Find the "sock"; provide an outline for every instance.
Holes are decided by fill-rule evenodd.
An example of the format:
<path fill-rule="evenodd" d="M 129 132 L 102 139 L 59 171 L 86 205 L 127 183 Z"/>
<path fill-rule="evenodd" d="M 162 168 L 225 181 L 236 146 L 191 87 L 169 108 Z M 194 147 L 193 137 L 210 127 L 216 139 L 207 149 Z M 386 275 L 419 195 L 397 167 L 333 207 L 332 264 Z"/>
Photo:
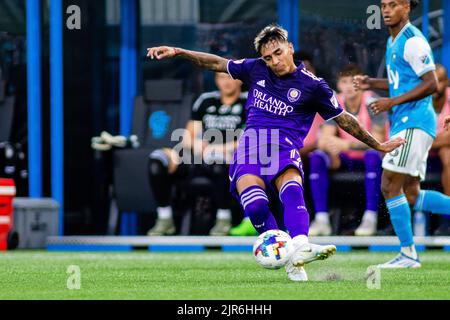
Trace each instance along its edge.
<path fill-rule="evenodd" d="M 230 192 L 229 191 L 229 175 L 228 177 L 229 170 L 227 165 L 215 164 L 208 166 L 208 173 L 214 184 L 213 192 L 214 198 L 216 205 L 219 210 L 217 213 L 223 215 L 224 219 L 231 219 L 231 211 L 229 210 L 231 201 L 232 201 Z M 223 209 L 224 210 L 228 210 L 228 213 L 223 212 L 221 213 L 218 212 Z"/>
<path fill-rule="evenodd" d="M 391 221 L 397 236 L 399 239 L 402 247 L 408 247 L 414 244 L 412 228 L 411 217 L 411 211 L 408 203 L 406 198 L 404 194 L 399 196 L 385 201 L 388 208 L 390 215 Z"/>
<path fill-rule="evenodd" d="M 169 205 L 168 207 L 158 207 L 157 209 L 158 219 L 164 219 L 162 220 L 171 219 L 173 218 L 172 208 Z"/>
<path fill-rule="evenodd" d="M 157 207 L 166 207 L 170 205 L 171 196 L 172 184 L 171 178 L 168 171 L 169 160 L 165 154 L 162 150 L 155 150 L 150 156 L 148 164 L 148 176 L 152 191 Z"/>
<path fill-rule="evenodd" d="M 330 161 L 328 155 L 324 152 L 319 150 L 311 153 L 310 158 L 310 183 L 313 201 L 316 212 L 328 212 L 328 194 L 329 184 L 328 169 Z"/>
<path fill-rule="evenodd" d="M 244 191 L 241 195 L 241 203 L 247 216 L 249 217 L 252 223 L 259 234 L 261 234 L 269 230 L 277 230 L 279 229 L 276 221 L 269 208 L 269 201 L 267 196 L 265 192 L 261 187 L 257 186 L 252 186 Z"/>
<path fill-rule="evenodd" d="M 366 173 L 365 180 L 366 204 L 366 209 L 370 211 L 377 211 L 380 202 L 381 192 L 380 184 L 381 184 L 382 161 L 378 152 L 373 150 L 368 150 L 365 154 L 364 160 L 365 164 L 365 169 Z"/>
<path fill-rule="evenodd" d="M 304 235 L 300 235 L 293 238 L 292 239 L 295 246 L 297 247 L 301 245 L 309 243 L 308 237 Z"/>
<path fill-rule="evenodd" d="M 415 245 L 411 245 L 411 246 L 401 248 L 401 252 L 412 258 L 417 260 L 418 258 L 418 256 L 416 250 Z"/>
<path fill-rule="evenodd" d="M 419 194 L 414 209 L 417 211 L 422 211 L 429 212 L 437 214 L 450 214 L 450 196 L 445 195 L 436 191 L 432 191 L 422 190 Z"/>
<path fill-rule="evenodd" d="M 315 215 L 315 220 L 320 222 L 329 223 L 329 213 L 327 212 L 317 212 Z"/>
<path fill-rule="evenodd" d="M 217 214 L 216 216 L 217 220 L 231 220 L 232 215 L 231 210 L 227 209 L 219 209 L 217 210 Z"/>
<path fill-rule="evenodd" d="M 290 181 L 283 186 L 280 191 L 280 199 L 283 205 L 284 209 L 284 222 L 287 230 L 292 238 L 296 237 L 300 235 L 308 236 L 309 230 L 309 214 L 306 208 L 305 203 L 303 192 L 303 188 L 298 182 L 294 181 Z"/>
<path fill-rule="evenodd" d="M 378 216 L 377 212 L 368 210 L 366 210 L 363 217 L 363 220 L 368 220 L 372 222 L 377 222 Z"/>

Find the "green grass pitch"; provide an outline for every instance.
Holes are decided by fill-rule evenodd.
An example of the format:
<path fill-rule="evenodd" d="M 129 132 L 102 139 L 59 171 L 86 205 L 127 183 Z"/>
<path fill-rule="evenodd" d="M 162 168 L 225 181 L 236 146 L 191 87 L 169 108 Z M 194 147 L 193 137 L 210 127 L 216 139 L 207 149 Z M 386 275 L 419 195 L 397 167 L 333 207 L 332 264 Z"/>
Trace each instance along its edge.
<path fill-rule="evenodd" d="M 155 253 L 145 252 L 115 253 L 53 253 L 37 251 L 0 253 L 0 300 L 19 299 L 42 299 L 46 300 L 65 299 L 114 299 L 177 300 L 285 300 L 312 299 L 316 300 L 333 299 L 450 299 L 450 254 L 440 251 L 421 253 L 423 268 L 412 270 L 382 270 L 381 275 L 381 289 L 367 289 L 366 272 L 368 266 L 384 262 L 393 257 L 395 253 L 375 253 L 363 252 L 339 253 L 328 260 L 315 262 L 306 266 L 310 281 L 306 283 L 293 283 L 288 280 L 284 270 L 266 270 L 258 266 L 250 253 L 228 253 L 216 252 L 194 253 Z M 69 290 L 66 285 L 70 276 L 66 271 L 70 265 L 79 266 L 81 275 L 81 288 L 77 290 Z"/>

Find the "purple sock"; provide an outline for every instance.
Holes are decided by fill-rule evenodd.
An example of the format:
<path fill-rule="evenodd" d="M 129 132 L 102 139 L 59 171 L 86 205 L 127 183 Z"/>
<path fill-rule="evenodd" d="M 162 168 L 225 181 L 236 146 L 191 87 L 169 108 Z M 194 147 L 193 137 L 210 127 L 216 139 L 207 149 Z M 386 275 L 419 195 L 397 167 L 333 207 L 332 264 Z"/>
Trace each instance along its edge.
<path fill-rule="evenodd" d="M 269 201 L 267 196 L 265 192 L 261 187 L 257 186 L 252 186 L 244 191 L 241 195 L 241 203 L 244 209 L 246 217 L 249 217 L 256 230 L 261 234 L 269 230 L 279 229 L 276 221 L 269 208 Z"/>
<path fill-rule="evenodd" d="M 284 221 L 286 228 L 289 232 L 290 236 L 293 238 L 297 236 L 302 235 L 308 236 L 309 232 L 309 214 L 306 208 L 305 203 L 303 192 L 303 188 L 298 182 L 294 181 L 290 181 L 283 186 L 280 191 L 280 199 L 283 204 L 284 210 Z"/>
<path fill-rule="evenodd" d="M 328 170 L 330 160 L 328 155 L 322 151 L 318 150 L 310 154 L 310 182 L 312 194 L 315 210 L 317 212 L 328 212 L 328 191 L 329 187 Z"/>
<path fill-rule="evenodd" d="M 366 176 L 365 180 L 366 200 L 366 210 L 377 211 L 380 201 L 381 194 L 381 190 L 380 186 L 381 184 L 382 162 L 381 158 L 378 152 L 373 150 L 368 150 L 365 154 L 364 160 L 365 164 L 365 168 Z"/>

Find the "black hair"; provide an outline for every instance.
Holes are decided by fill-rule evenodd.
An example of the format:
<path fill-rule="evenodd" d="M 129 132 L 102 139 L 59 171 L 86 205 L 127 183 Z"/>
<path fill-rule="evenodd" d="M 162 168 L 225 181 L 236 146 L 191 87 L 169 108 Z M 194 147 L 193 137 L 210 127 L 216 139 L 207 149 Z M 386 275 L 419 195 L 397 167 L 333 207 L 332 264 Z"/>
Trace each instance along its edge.
<path fill-rule="evenodd" d="M 261 53 L 261 50 L 264 45 L 272 41 L 287 42 L 288 42 L 288 31 L 287 31 L 277 24 L 271 24 L 263 29 L 257 36 L 254 41 L 255 49 L 258 53 Z"/>
<path fill-rule="evenodd" d="M 420 0 L 409 0 L 411 10 L 414 10 L 418 5 L 419 7 L 420 1 Z"/>

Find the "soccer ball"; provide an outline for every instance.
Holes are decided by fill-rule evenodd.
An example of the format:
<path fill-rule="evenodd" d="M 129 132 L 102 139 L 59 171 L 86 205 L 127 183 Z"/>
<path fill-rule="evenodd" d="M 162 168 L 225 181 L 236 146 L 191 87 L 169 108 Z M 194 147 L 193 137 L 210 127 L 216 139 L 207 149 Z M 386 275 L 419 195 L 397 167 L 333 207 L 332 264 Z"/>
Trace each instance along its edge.
<path fill-rule="evenodd" d="M 287 233 L 280 230 L 269 230 L 258 237 L 253 247 L 253 253 L 258 264 L 267 269 L 278 269 L 283 267 L 288 261 L 293 251 L 293 246 L 291 237 Z"/>

